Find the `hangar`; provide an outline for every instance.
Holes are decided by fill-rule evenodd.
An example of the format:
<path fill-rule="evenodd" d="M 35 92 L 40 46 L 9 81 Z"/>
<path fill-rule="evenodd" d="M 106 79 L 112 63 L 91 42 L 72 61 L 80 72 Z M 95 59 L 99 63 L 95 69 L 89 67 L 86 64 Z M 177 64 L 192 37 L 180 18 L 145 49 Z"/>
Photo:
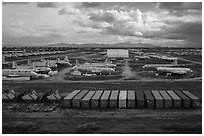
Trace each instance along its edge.
<path fill-rule="evenodd" d="M 107 53 L 108 58 L 129 58 L 129 51 L 126 49 L 109 49 L 108 48 Z"/>

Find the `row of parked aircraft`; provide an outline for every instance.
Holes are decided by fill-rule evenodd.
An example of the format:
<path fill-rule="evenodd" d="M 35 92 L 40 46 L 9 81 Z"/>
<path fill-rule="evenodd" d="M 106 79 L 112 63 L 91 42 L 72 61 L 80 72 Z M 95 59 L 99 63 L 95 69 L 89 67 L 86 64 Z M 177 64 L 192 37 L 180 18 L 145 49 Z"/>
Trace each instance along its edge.
<path fill-rule="evenodd" d="M 22 57 L 27 56 L 25 57 L 30 56 L 45 55 L 56 54 L 65 53 L 65 51 L 40 51 L 42 52 L 38 51 L 34 52 L 33 51 L 29 52 L 26 52 L 26 50 L 22 51 L 4 51 L 3 54 L 4 57 Z"/>
<path fill-rule="evenodd" d="M 69 66 L 71 66 L 71 63 L 70 65 L 67 55 L 64 60 L 60 60 L 60 58 L 56 58 L 58 59 L 52 63 L 51 62 L 50 60 L 45 60 L 42 56 L 40 62 L 31 62 L 31 61 L 29 58 L 27 65 L 24 65 L 18 66 L 16 62 L 14 60 L 12 63 L 12 67 L 10 68 L 2 69 L 2 73 L 3 79 L 8 80 L 15 78 L 15 79 L 17 78 L 20 80 L 29 80 L 33 78 L 48 78 L 49 76 L 57 74 L 57 71 L 52 71 L 51 67 L 52 68 L 58 66 L 64 65 Z M 5 59 L 4 57 L 2 63 L 5 64 L 6 64 Z M 53 65 L 50 65 L 51 64 Z"/>
<path fill-rule="evenodd" d="M 181 75 L 188 74 L 193 72 L 192 70 L 188 68 L 178 67 L 179 66 L 177 60 L 178 59 L 174 59 L 173 63 L 169 64 L 147 64 L 142 67 L 145 68 L 155 69 L 160 73 L 166 73 L 168 75 L 177 74 Z"/>
<path fill-rule="evenodd" d="M 111 73 L 116 71 L 115 70 L 116 65 L 115 64 L 111 64 L 113 63 L 108 59 L 106 59 L 105 62 L 101 63 L 89 63 L 79 64 L 78 60 L 76 60 L 76 64 L 73 68 L 73 69 L 81 71 L 87 71 L 93 73 L 105 73 L 103 72 L 111 74 Z"/>

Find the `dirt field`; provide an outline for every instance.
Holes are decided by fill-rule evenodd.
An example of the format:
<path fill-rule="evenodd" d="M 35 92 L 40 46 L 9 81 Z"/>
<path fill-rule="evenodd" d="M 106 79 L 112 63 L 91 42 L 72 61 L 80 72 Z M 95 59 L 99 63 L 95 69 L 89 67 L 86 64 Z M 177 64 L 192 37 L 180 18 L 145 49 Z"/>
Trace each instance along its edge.
<path fill-rule="evenodd" d="M 156 110 L 146 109 L 142 110 L 132 109 L 122 109 L 106 110 L 108 109 L 100 110 L 74 110 L 68 109 L 60 113 L 12 113 L 3 113 L 3 118 L 2 122 L 3 126 L 3 133 L 49 133 L 85 133 L 120 133 L 124 134 L 153 133 L 161 133 L 165 134 L 167 133 L 188 134 L 193 133 L 198 134 L 202 133 L 202 118 L 201 109 L 187 110 L 182 109 L 180 110 L 171 109 L 167 110 Z"/>
<path fill-rule="evenodd" d="M 3 133 L 118 133 L 127 134 L 135 133 L 133 134 L 142 133 L 180 133 L 184 134 L 193 133 L 202 133 L 202 109 L 165 109 L 161 110 L 155 109 L 96 109 L 85 110 L 81 109 L 80 110 L 74 109 L 66 109 L 61 111 L 55 112 L 46 113 L 40 112 L 33 113 L 17 112 L 3 112 L 2 117 L 3 129 Z M 78 83 L 57 83 L 49 82 L 35 83 L 29 82 L 21 84 L 22 83 L 3 83 L 3 89 L 13 89 L 18 92 L 35 89 L 38 92 L 44 92 L 48 91 L 52 89 L 56 89 L 60 92 L 70 92 L 76 89 L 96 90 L 99 89 L 120 89 L 131 90 L 131 89 L 139 91 L 147 89 L 162 89 L 170 89 L 174 90 L 179 89 L 184 90 L 188 90 L 201 99 L 202 93 L 202 81 L 168 82 L 156 81 L 154 82 L 139 82 L 95 83 L 80 83 L 80 87 Z"/>

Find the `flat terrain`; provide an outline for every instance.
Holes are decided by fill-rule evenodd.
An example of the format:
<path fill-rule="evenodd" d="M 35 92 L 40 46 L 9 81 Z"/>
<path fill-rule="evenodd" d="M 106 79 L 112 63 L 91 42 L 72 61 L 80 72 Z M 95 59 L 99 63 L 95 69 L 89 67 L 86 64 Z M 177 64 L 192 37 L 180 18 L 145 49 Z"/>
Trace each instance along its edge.
<path fill-rule="evenodd" d="M 185 110 L 184 109 L 178 110 L 171 109 L 167 110 L 156 110 L 146 109 L 142 110 L 134 109 L 120 109 L 106 110 L 108 109 L 100 110 L 76 110 L 68 109 L 58 113 L 3 113 L 3 118 L 2 123 L 3 127 L 3 133 L 66 133 L 124 133 L 122 134 L 131 133 L 135 134 L 140 133 L 176 133 L 187 134 L 191 133 L 200 134 L 202 133 L 202 118 L 201 109 Z"/>
<path fill-rule="evenodd" d="M 44 112 L 44 110 L 36 112 L 26 112 L 26 106 L 24 106 L 25 111 L 7 110 L 3 109 L 2 116 L 2 132 L 5 134 L 10 133 L 14 134 L 19 133 L 47 133 L 45 134 L 54 133 L 97 133 L 95 134 L 106 133 L 139 134 L 137 133 L 146 134 L 158 133 L 169 134 L 187 134 L 191 133 L 198 134 L 202 134 L 202 108 L 196 109 L 91 109 L 87 110 L 81 109 L 62 109 L 58 107 L 54 111 L 48 112 Z M 169 64 L 173 62 L 155 58 L 140 60 L 134 60 L 134 53 L 132 58 L 125 60 L 113 60 L 113 64 L 117 64 L 117 70 L 118 74 L 103 77 L 87 77 L 81 76 L 80 81 L 76 78 L 69 80 L 69 76 L 72 68 L 68 67 L 60 70 L 58 74 L 46 79 L 39 79 L 23 82 L 13 82 L 3 81 L 2 86 L 2 90 L 13 89 L 18 93 L 26 91 L 36 90 L 37 93 L 45 93 L 51 90 L 57 90 L 61 93 L 69 93 L 75 90 L 133 90 L 137 91 L 152 90 L 187 90 L 199 98 L 202 103 L 202 57 L 197 55 L 182 56 L 178 55 L 179 59 L 177 63 L 184 67 L 190 68 L 194 71 L 192 75 L 175 77 L 171 79 L 166 76 L 155 76 L 156 70 L 150 70 L 142 68 L 145 64 Z M 97 51 L 80 49 L 82 50 L 73 50 L 63 54 L 50 55 L 46 55 L 43 57 L 55 60 L 58 56 L 62 59 L 67 55 L 72 65 L 75 65 L 76 59 L 81 64 L 85 62 L 92 62 L 92 60 L 99 58 L 105 58 L 104 54 Z M 19 60 L 18 65 L 27 63 L 28 57 L 18 58 L 6 58 L 6 61 Z M 143 51 L 146 53 L 153 52 L 161 54 L 161 51 L 156 49 L 148 49 Z M 32 61 L 39 61 L 41 57 L 39 56 L 29 56 Z M 105 50 L 98 50 L 106 53 Z M 104 60 L 99 61 L 103 64 Z M 176 48 L 174 52 L 178 52 Z"/>
<path fill-rule="evenodd" d="M 202 110 L 200 109 L 129 109 L 91 109 L 87 110 L 81 109 L 66 109 L 50 112 L 37 112 L 33 113 L 21 112 L 15 112 L 4 111 L 2 114 L 3 133 L 73 133 L 124 133 L 122 134 L 131 133 L 178 133 L 186 134 L 193 133 L 202 133 Z M 68 93 L 76 89 L 84 90 L 82 89 L 91 90 L 107 89 L 132 90 L 141 91 L 147 89 L 151 90 L 155 89 L 160 90 L 164 89 L 165 90 L 169 89 L 174 90 L 187 90 L 189 91 L 201 99 L 202 93 L 202 81 L 173 81 L 165 82 L 167 81 L 137 82 L 130 82 L 112 82 L 108 83 L 104 82 L 100 83 L 95 82 L 85 83 L 75 83 L 65 83 L 43 82 L 41 83 L 37 82 L 15 83 L 3 83 L 3 89 L 13 89 L 17 92 L 21 92 L 27 90 L 31 90 L 35 89 L 36 91 L 41 93 L 46 92 L 52 89 L 56 89 L 63 93 Z"/>

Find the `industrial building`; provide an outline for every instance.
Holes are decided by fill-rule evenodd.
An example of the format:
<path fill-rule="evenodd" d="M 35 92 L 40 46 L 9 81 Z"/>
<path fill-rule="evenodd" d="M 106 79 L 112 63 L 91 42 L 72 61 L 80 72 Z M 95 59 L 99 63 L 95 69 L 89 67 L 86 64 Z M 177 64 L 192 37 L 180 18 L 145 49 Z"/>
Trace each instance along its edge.
<path fill-rule="evenodd" d="M 108 48 L 107 53 L 108 58 L 129 58 L 129 51 L 126 49 L 109 49 Z"/>

